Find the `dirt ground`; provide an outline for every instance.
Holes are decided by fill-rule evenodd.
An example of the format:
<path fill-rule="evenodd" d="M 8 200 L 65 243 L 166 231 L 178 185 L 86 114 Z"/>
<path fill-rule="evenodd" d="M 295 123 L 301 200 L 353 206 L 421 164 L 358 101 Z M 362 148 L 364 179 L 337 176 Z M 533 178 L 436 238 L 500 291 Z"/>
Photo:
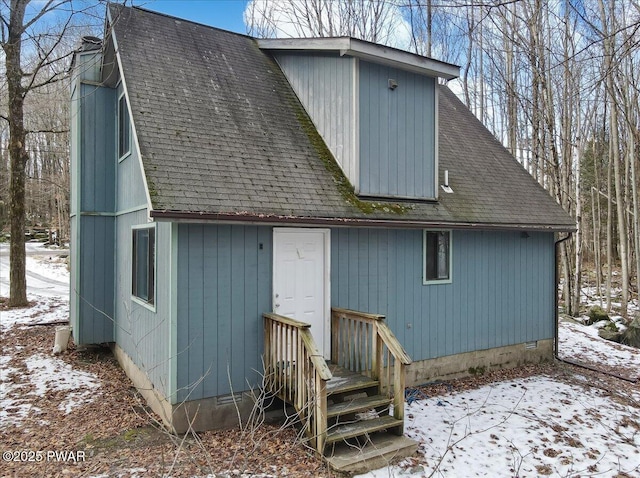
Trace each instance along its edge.
<path fill-rule="evenodd" d="M 54 332 L 53 326 L 14 327 L 2 332 L 0 355 L 12 356 L 6 366 L 16 370 L 9 374 L 7 383 L 22 383 L 21 398 L 29 397 L 30 411 L 19 424 L 10 424 L 0 430 L 1 452 L 42 452 L 38 455 L 17 457 L 17 461 L 0 461 L 0 475 L 21 477 L 42 476 L 116 476 L 120 477 L 157 476 L 189 477 L 198 476 L 332 476 L 322 461 L 297 438 L 295 429 L 263 424 L 249 433 L 240 429 L 175 436 L 164 431 L 131 384 L 108 349 L 77 350 L 73 346 L 59 358 L 77 370 L 94 374 L 102 384 L 95 391 L 95 399 L 66 413 L 62 404 L 68 394 L 64 391 L 48 391 L 41 397 L 30 393 L 25 360 L 37 354 L 50 355 Z M 541 374 L 556 376 L 569 383 L 575 375 L 588 376 L 590 385 L 607 391 L 621 400 L 632 400 L 640 391 L 638 384 L 561 363 L 555 363 L 487 373 L 477 377 L 426 386 L 421 390 L 430 396 L 443 395 L 481 386 L 491 382 Z M 74 452 L 63 460 L 46 452 Z M 575 385 L 584 386 L 584 379 Z"/>
<path fill-rule="evenodd" d="M 238 429 L 178 436 L 170 435 L 158 425 L 157 418 L 146 406 L 108 349 L 77 350 L 72 348 L 59 357 L 75 369 L 95 374 L 101 383 L 92 402 L 73 409 L 67 414 L 58 408 L 67 394 L 62 391 L 48 392 L 42 397 L 30 395 L 31 411 L 18 425 L 11 424 L 0 430 L 1 452 L 43 452 L 13 456 L 17 461 L 0 461 L 0 476 L 30 477 L 87 476 L 166 476 L 181 477 L 226 475 L 309 476 L 330 476 L 322 461 L 300 443 L 293 428 L 283 429 L 276 425 L 263 425 L 249 434 Z M 28 371 L 24 363 L 25 359 L 38 353 L 49 354 L 53 343 L 54 327 L 48 326 L 15 327 L 1 334 L 2 354 L 13 356 L 8 366 L 18 370 L 9 375 L 9 381 L 23 382 Z M 49 452 L 74 452 L 60 461 Z M 23 386 L 20 390 L 23 398 L 30 391 Z"/>

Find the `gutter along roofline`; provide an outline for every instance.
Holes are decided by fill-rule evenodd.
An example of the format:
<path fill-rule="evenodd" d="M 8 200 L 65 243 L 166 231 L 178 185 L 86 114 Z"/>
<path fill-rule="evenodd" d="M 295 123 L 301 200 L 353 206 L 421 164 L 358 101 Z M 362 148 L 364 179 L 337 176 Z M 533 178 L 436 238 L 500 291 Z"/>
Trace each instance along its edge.
<path fill-rule="evenodd" d="M 392 228 L 403 228 L 410 229 L 433 228 L 517 231 L 564 232 L 575 232 L 575 226 L 556 224 L 472 223 L 420 220 L 342 218 L 336 218 L 305 216 L 288 216 L 272 214 L 244 213 L 223 213 L 195 212 L 166 210 L 151 210 L 150 217 L 158 221 L 181 222 L 201 223 L 205 222 L 259 224 L 271 225 L 294 224 L 313 226 Z"/>

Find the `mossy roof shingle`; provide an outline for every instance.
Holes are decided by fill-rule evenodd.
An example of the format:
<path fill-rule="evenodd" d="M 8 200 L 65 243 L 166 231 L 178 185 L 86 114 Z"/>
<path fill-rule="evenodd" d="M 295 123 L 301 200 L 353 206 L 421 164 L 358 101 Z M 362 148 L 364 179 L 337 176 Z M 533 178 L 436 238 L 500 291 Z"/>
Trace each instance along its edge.
<path fill-rule="evenodd" d="M 448 169 L 454 194 L 441 193 L 438 203 L 403 203 L 398 206 L 361 201 L 352 194 L 345 179 L 326 149 L 276 62 L 249 37 L 139 9 L 111 5 L 113 29 L 144 169 L 156 216 L 175 217 L 198 214 L 202 219 L 228 217 L 307 221 L 346 221 L 388 224 L 395 222 L 414 225 L 442 224 L 571 230 L 575 223 L 548 194 L 517 162 L 446 86 L 439 86 L 439 168 L 441 176 Z"/>

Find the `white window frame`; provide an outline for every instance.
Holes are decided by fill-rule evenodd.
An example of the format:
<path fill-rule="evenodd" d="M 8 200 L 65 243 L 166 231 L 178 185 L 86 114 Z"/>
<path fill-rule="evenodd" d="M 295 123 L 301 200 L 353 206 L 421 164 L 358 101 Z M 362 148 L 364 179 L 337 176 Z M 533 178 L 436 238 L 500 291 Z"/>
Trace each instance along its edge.
<path fill-rule="evenodd" d="M 157 228 L 155 223 L 151 224 L 147 224 L 135 225 L 131 227 L 131 256 L 131 283 L 130 292 L 132 301 L 154 312 L 156 311 L 157 295 L 157 259 L 158 255 L 157 246 L 158 241 L 157 234 Z M 134 294 L 134 279 L 133 268 L 135 267 L 134 256 L 134 245 L 133 243 L 134 231 L 144 229 L 154 230 L 154 238 L 153 273 L 154 277 L 153 284 L 153 302 L 149 302 L 135 295 Z"/>
<path fill-rule="evenodd" d="M 116 116 L 116 151 L 119 162 L 127 158 L 131 153 L 132 134 L 131 121 L 129 114 L 128 100 L 127 99 L 124 90 L 118 97 Z M 127 149 L 121 154 L 120 150 L 121 142 L 121 118 L 125 117 L 127 121 L 128 135 Z M 124 100 L 124 111 L 122 111 L 121 106 L 123 98 Z"/>
<path fill-rule="evenodd" d="M 452 283 L 453 277 L 453 231 L 448 229 L 425 229 L 423 232 L 423 256 L 422 267 L 423 285 L 444 284 Z M 449 236 L 449 248 L 448 267 L 449 277 L 446 279 L 428 279 L 426 275 L 427 271 L 427 233 L 432 232 L 446 232 Z"/>

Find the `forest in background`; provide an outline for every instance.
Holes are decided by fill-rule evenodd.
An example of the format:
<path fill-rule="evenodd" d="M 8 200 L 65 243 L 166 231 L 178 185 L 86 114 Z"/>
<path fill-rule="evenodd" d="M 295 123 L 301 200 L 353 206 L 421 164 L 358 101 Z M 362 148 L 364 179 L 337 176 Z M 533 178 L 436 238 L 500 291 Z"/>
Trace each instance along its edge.
<path fill-rule="evenodd" d="M 640 226 L 637 177 L 640 146 L 640 91 L 638 61 L 640 53 L 640 3 L 636 0 L 495 0 L 249 0 L 245 13 L 248 34 L 260 37 L 350 36 L 394 46 L 461 66 L 461 77 L 449 85 L 539 183 L 577 220 L 577 232 L 561 245 L 561 268 L 566 311 L 572 315 L 578 314 L 586 275 L 605 295 L 606 309 L 615 301 L 620 303 L 620 313 L 626 317 L 628 300 L 637 298 L 640 263 Z M 56 81 L 48 81 L 25 96 L 26 147 L 28 155 L 26 170 L 26 228 L 54 228 L 63 241 L 69 238 L 69 90 L 67 74 L 72 53 L 82 35 L 101 32 L 100 14 L 68 25 L 63 21 L 34 24 L 26 38 L 34 45 L 47 45 L 47 38 L 55 43 L 57 61 L 43 69 Z M 7 231 L 9 218 L 9 126 L 6 120 L 7 89 L 4 69 L 0 83 L 0 176 L 0 230 Z M 40 61 L 37 48 L 24 56 L 26 63 Z M 620 287 L 619 296 L 612 297 L 613 282 Z M 65 20 L 64 10 L 56 18 Z"/>
<path fill-rule="evenodd" d="M 596 290 L 601 290 L 608 311 L 613 301 L 620 302 L 620 313 L 625 317 L 631 294 L 637 295 L 640 264 L 640 226 L 638 218 L 638 170 L 640 130 L 639 59 L 640 2 L 633 0 L 399 0 L 395 1 L 309 0 L 294 2 L 251 0 L 244 16 L 250 33 L 259 36 L 354 36 L 404 49 L 461 66 L 461 77 L 450 85 L 475 114 L 543 187 L 576 219 L 577 232 L 561 245 L 564 308 L 569 315 L 578 315 L 585 273 L 592 272 Z M 620 296 L 612 299 L 614 273 L 619 273 Z"/>
<path fill-rule="evenodd" d="M 21 89 L 17 94 L 23 104 L 23 126 L 26 133 L 24 144 L 27 155 L 24 172 L 25 204 L 25 231 L 27 239 L 36 231 L 55 231 L 58 242 L 69 241 L 69 213 L 70 191 L 69 162 L 69 77 L 72 58 L 82 36 L 101 32 L 104 21 L 104 4 L 99 0 L 49 0 L 42 2 L 27 0 L 3 0 L 0 4 L 0 101 L 0 240 L 8 240 L 11 214 L 10 106 L 11 102 L 9 56 L 17 50 L 11 46 L 19 34 L 19 46 Z M 23 10 L 24 21 L 16 26 L 14 17 L 19 10 Z"/>

